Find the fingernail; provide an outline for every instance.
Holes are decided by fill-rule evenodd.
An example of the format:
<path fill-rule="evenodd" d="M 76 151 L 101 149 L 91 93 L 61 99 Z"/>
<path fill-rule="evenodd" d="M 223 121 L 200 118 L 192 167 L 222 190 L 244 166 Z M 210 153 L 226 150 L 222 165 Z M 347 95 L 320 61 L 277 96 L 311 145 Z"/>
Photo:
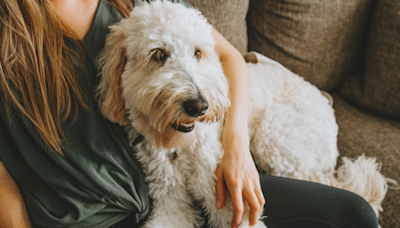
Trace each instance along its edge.
<path fill-rule="evenodd" d="M 221 201 L 219 200 L 217 200 L 217 208 L 221 208 Z"/>

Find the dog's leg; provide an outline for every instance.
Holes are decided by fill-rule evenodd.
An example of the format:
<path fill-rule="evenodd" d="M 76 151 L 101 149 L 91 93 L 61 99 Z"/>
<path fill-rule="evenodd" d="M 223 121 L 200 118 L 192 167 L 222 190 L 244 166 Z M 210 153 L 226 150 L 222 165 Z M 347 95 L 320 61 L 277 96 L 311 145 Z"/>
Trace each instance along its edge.
<path fill-rule="evenodd" d="M 210 166 L 208 169 L 204 166 L 198 163 L 195 171 L 188 182 L 188 187 L 191 194 L 196 200 L 196 201 L 201 202 L 202 207 L 207 217 L 209 227 L 216 228 L 230 228 L 230 225 L 232 217 L 232 205 L 231 200 L 229 196 L 226 197 L 225 206 L 221 209 L 217 209 L 217 202 L 215 194 L 215 181 L 216 181 L 214 173 L 217 164 L 209 164 Z"/>
<path fill-rule="evenodd" d="M 154 146 L 144 142 L 136 147 L 136 155 L 143 168 L 143 170 L 146 175 L 146 179 L 149 195 L 152 200 L 152 209 L 151 213 L 142 227 L 147 228 L 198 228 L 202 226 L 201 211 L 195 209 L 193 205 L 193 198 L 189 195 L 186 183 L 186 178 L 189 166 L 187 165 L 188 159 L 178 159 L 172 162 L 168 157 L 168 150 L 159 150 Z"/>
<path fill-rule="evenodd" d="M 165 194 L 161 194 L 156 198 L 154 198 L 155 195 L 152 196 L 153 200 L 152 211 L 142 228 L 200 228 L 202 224 L 201 221 L 200 213 L 193 208 L 192 199 L 183 188 L 177 189 L 173 189 L 169 188 Z"/>
<path fill-rule="evenodd" d="M 223 154 L 222 146 L 218 136 L 212 136 L 213 132 L 207 132 L 209 137 L 204 141 L 208 142 L 206 147 L 205 144 L 201 144 L 200 148 L 197 148 L 192 158 L 193 161 L 192 166 L 192 172 L 188 180 L 188 187 L 191 194 L 197 202 L 201 202 L 204 212 L 207 216 L 208 222 L 208 227 L 217 228 L 231 228 L 231 220 L 233 215 L 231 198 L 228 192 L 226 192 L 226 197 L 224 205 L 221 209 L 217 209 L 217 202 L 215 192 L 216 178 L 214 173 L 218 163 Z M 238 227 L 242 228 L 249 227 L 249 212 L 250 210 L 247 202 L 244 202 L 244 210 L 242 224 Z M 259 221 L 255 227 L 260 228 L 264 228 L 266 227 L 262 221 Z"/>
<path fill-rule="evenodd" d="M 205 213 L 207 215 L 209 227 L 216 228 L 231 228 L 231 220 L 233 215 L 232 208 L 232 203 L 231 198 L 228 192 L 226 192 L 225 204 L 221 209 L 217 209 L 217 202 L 215 194 L 215 180 L 214 169 L 206 169 L 203 167 L 196 167 L 196 173 L 192 174 L 194 176 L 193 181 L 189 185 L 190 191 L 193 196 L 197 201 L 202 202 L 202 206 Z M 249 215 L 250 209 L 246 201 L 244 201 L 244 211 L 242 219 L 242 224 L 238 227 L 243 228 L 251 227 L 247 224 L 249 224 Z M 260 221 L 253 227 L 260 228 L 267 228 L 262 221 Z"/>

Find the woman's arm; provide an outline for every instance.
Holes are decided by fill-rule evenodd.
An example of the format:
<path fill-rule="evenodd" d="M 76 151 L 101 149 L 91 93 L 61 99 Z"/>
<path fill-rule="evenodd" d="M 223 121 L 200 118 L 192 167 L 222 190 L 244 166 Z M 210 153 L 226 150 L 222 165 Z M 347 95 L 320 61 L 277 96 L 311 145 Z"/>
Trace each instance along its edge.
<path fill-rule="evenodd" d="M 230 95 L 231 105 L 227 113 L 222 138 L 222 144 L 224 151 L 224 155 L 221 162 L 216 171 L 216 175 L 218 179 L 216 185 L 216 191 L 218 204 L 217 207 L 222 208 L 225 198 L 225 188 L 225 183 L 232 197 L 233 211 L 232 227 L 236 227 L 240 224 L 243 212 L 243 197 L 246 199 L 251 209 L 250 214 L 250 226 L 255 225 L 265 203 L 260 184 L 259 175 L 249 150 L 248 119 L 249 86 L 246 63 L 240 52 L 233 47 L 219 32 L 213 29 L 213 35 L 216 41 L 216 50 L 220 55 L 220 60 L 222 64 L 224 72 L 229 82 L 230 88 Z"/>
<path fill-rule="evenodd" d="M 3 162 L 0 162 L 0 228 L 32 228 L 29 218 L 25 204 L 20 191 L 16 183 L 10 175 L 4 166 Z"/>

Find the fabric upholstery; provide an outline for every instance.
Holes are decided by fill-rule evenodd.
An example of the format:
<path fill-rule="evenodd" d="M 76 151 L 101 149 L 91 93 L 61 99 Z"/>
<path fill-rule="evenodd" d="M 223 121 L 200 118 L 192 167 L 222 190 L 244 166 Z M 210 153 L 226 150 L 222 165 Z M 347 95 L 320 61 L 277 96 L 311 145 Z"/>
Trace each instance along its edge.
<path fill-rule="evenodd" d="M 234 46 L 243 54 L 247 52 L 247 28 L 245 20 L 248 8 L 249 0 L 217 0 L 219 1 L 211 0 L 186 0 L 189 4 L 199 9 L 208 20 L 213 27 L 217 30 Z"/>
<path fill-rule="evenodd" d="M 314 0 L 263 0 L 251 0 L 247 17 L 248 27 L 248 45 L 249 51 L 257 51 L 279 62 L 295 73 L 303 77 L 322 90 L 331 91 L 339 86 L 344 79 L 354 74 L 362 69 L 364 52 L 370 20 L 376 0 L 338 0 L 334 1 Z"/>
<path fill-rule="evenodd" d="M 346 156 L 351 158 L 355 158 L 363 154 L 372 157 L 377 157 L 377 161 L 382 162 L 382 173 L 387 177 L 395 180 L 400 184 L 400 122 L 366 112 L 352 106 L 336 94 L 333 95 L 334 101 L 334 106 L 337 121 L 339 126 L 338 146 L 341 156 Z M 382 206 L 384 211 L 381 213 L 379 221 L 381 226 L 388 228 L 400 227 L 400 190 L 389 189 Z"/>
<path fill-rule="evenodd" d="M 348 100 L 356 104 L 368 109 L 382 114 L 400 119 L 400 26 L 400 1 L 396 0 L 379 0 L 374 14 L 367 49 L 364 72 L 357 75 L 346 80 L 341 89 L 341 95 Z"/>

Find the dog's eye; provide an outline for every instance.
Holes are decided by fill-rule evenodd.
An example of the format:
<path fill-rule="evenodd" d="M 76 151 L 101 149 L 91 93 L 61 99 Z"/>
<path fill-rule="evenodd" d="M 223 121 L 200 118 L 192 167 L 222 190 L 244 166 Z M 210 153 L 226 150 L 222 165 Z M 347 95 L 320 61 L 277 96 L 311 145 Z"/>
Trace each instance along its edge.
<path fill-rule="evenodd" d="M 196 50 L 194 54 L 194 55 L 198 61 L 199 60 L 201 59 L 201 51 L 200 50 Z"/>
<path fill-rule="evenodd" d="M 163 51 L 165 50 L 159 49 L 158 49 L 154 51 L 152 55 L 152 59 L 156 61 L 161 62 L 165 61 L 167 57 L 167 54 Z"/>

